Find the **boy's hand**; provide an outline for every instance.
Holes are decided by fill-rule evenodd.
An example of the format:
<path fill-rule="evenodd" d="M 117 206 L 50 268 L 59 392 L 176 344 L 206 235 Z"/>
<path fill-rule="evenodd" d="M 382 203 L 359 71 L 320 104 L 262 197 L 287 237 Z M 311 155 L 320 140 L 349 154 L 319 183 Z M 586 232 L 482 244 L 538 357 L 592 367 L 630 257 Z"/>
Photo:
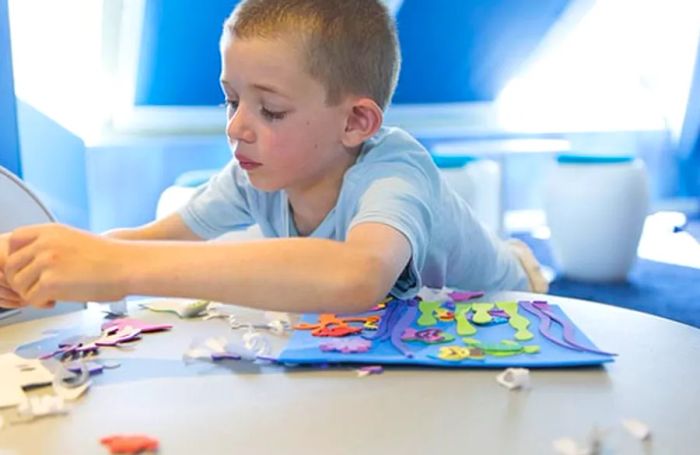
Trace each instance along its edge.
<path fill-rule="evenodd" d="M 82 231 L 58 224 L 48 224 L 18 228 L 10 235 L 8 251 L 5 267 L 6 281 L 24 303 L 39 307 L 52 307 L 57 300 L 88 301 L 111 301 L 123 298 L 123 286 L 127 272 L 120 262 L 122 255 L 120 242 L 108 239 Z"/>
<path fill-rule="evenodd" d="M 22 306 L 20 297 L 11 288 L 6 280 L 4 270 L 8 252 L 9 239 L 10 233 L 3 234 L 0 234 L 0 308 L 14 308 Z"/>

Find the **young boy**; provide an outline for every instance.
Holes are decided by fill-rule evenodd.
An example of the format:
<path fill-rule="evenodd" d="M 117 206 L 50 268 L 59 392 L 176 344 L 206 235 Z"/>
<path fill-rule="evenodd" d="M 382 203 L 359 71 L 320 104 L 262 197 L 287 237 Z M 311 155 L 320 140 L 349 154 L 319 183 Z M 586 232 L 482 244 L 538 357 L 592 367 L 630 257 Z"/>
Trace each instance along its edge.
<path fill-rule="evenodd" d="M 130 294 L 201 298 L 281 311 L 354 312 L 366 310 L 390 293 L 398 297 L 414 296 L 422 285 L 471 289 L 519 289 L 546 292 L 546 282 L 540 275 L 537 262 L 524 244 L 506 244 L 485 230 L 466 205 L 445 183 L 427 151 L 403 130 L 382 127 L 383 114 L 395 87 L 400 60 L 394 23 L 379 0 L 248 0 L 240 3 L 226 22 L 221 40 L 222 69 L 221 84 L 226 100 L 228 121 L 226 131 L 235 159 L 198 192 L 180 212 L 140 228 L 119 230 L 101 237 L 60 225 L 30 226 L 5 235 L 0 245 L 0 300 L 3 306 L 51 306 L 56 300 L 113 301 Z M 197 242 L 257 223 L 268 239 L 243 243 Z"/>

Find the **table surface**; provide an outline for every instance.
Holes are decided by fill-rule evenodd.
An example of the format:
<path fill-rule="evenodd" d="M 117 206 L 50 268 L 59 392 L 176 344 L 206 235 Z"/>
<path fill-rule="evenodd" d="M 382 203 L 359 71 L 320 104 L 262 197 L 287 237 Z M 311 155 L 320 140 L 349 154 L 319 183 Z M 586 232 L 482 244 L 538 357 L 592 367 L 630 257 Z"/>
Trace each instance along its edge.
<path fill-rule="evenodd" d="M 531 388 L 512 392 L 497 384 L 495 377 L 502 370 L 390 367 L 381 375 L 358 378 L 353 367 L 311 368 L 288 368 L 242 362 L 185 364 L 181 357 L 194 340 L 215 336 L 230 336 L 232 332 L 223 320 L 181 320 L 172 314 L 148 312 L 131 306 L 131 316 L 144 320 L 173 323 L 175 327 L 169 332 L 147 334 L 130 349 L 103 348 L 100 358 L 120 361 L 121 367 L 96 376 L 89 392 L 71 405 L 69 415 L 44 418 L 27 424 L 15 424 L 0 430 L 0 454 L 108 453 L 97 441 L 110 434 L 148 434 L 160 440 L 162 454 L 201 454 L 240 453 L 255 454 L 445 453 L 553 454 L 552 441 L 565 436 L 584 443 L 594 427 L 605 430 L 604 453 L 628 454 L 698 454 L 700 395 L 700 329 L 634 311 L 580 300 L 513 292 L 487 293 L 483 300 L 545 299 L 560 306 L 587 336 L 600 347 L 620 354 L 615 362 L 599 367 L 531 370 Z M 102 320 L 100 311 L 88 310 L 0 327 L 0 352 L 6 352 L 21 344 L 44 338 L 40 344 L 55 343 L 57 334 L 46 334 L 46 330 L 97 330 Z M 635 418 L 650 426 L 653 438 L 643 443 L 633 438 L 620 424 L 624 418 Z M 241 308 L 241 318 L 263 321 L 263 313 Z M 277 350 L 286 342 L 284 338 L 273 338 Z"/>

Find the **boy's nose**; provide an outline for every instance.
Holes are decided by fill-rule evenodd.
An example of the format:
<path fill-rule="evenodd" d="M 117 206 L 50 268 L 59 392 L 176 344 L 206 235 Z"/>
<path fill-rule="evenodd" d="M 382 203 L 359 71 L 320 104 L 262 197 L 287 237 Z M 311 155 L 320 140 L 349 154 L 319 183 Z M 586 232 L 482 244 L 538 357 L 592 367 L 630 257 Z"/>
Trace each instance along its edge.
<path fill-rule="evenodd" d="M 246 119 L 245 113 L 239 108 L 228 120 L 226 130 L 228 138 L 231 142 L 240 141 L 247 142 L 249 143 L 254 141 L 255 137 L 254 133 Z"/>

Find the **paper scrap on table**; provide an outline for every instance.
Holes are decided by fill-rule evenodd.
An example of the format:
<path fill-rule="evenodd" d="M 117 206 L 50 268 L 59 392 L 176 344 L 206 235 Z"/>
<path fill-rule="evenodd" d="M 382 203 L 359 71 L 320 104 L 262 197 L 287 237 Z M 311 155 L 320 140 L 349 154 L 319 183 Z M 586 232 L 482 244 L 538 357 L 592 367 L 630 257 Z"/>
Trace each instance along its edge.
<path fill-rule="evenodd" d="M 39 360 L 33 359 L 25 359 L 13 353 L 0 354 L 0 408 L 5 407 L 17 406 L 27 399 L 22 388 L 36 386 L 47 385 L 53 382 L 54 376 Z"/>
<path fill-rule="evenodd" d="M 495 377 L 498 383 L 511 390 L 523 388 L 528 388 L 530 385 L 530 381 L 529 370 L 526 368 L 508 368 Z"/>
<path fill-rule="evenodd" d="M 650 429 L 647 425 L 640 421 L 636 419 L 623 419 L 622 424 L 625 429 L 636 438 L 642 441 L 648 439 L 651 435 Z"/>
<path fill-rule="evenodd" d="M 199 316 L 204 314 L 211 302 L 204 300 L 184 300 L 170 299 L 168 300 L 156 300 L 140 304 L 144 307 L 150 310 L 160 312 L 171 312 L 176 314 L 182 318 L 190 318 Z"/>

